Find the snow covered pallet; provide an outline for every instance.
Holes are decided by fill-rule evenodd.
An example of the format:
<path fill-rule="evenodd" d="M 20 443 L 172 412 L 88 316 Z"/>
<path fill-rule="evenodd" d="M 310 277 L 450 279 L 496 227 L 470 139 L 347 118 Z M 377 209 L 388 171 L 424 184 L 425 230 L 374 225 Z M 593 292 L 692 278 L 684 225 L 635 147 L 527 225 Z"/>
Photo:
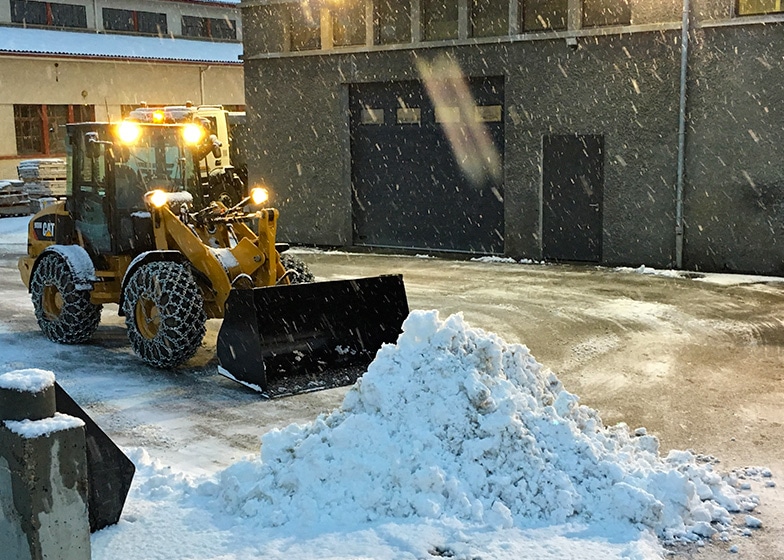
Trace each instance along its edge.
<path fill-rule="evenodd" d="M 65 179 L 66 175 L 66 163 L 64 159 L 56 158 L 51 158 L 47 159 L 40 159 L 24 160 L 19 163 L 17 167 L 18 174 L 20 179 L 26 182 L 36 182 L 40 180 L 48 180 Z"/>
<path fill-rule="evenodd" d="M 44 180 L 25 183 L 25 190 L 30 197 L 40 197 L 65 196 L 66 192 L 66 181 L 64 180 Z"/>
<path fill-rule="evenodd" d="M 0 181 L 0 217 L 12 216 L 29 215 L 31 211 L 30 203 L 30 199 L 19 186 L 7 181 Z"/>
<path fill-rule="evenodd" d="M 65 160 L 57 158 L 22 160 L 17 167 L 19 179 L 24 182 L 25 190 L 30 197 L 38 197 L 64 196 L 66 187 L 66 164 Z"/>

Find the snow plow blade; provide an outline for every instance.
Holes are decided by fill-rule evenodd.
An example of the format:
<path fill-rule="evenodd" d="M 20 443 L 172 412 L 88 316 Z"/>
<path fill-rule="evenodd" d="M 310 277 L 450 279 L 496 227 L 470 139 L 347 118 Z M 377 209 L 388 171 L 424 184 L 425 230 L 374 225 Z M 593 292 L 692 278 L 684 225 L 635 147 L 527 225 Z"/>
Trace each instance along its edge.
<path fill-rule="evenodd" d="M 224 318 L 218 335 L 217 346 L 220 373 L 271 398 L 353 384 L 383 344 L 396 341 L 409 310 L 401 274 L 375 277 L 247 289 L 232 289 L 226 302 Z"/>

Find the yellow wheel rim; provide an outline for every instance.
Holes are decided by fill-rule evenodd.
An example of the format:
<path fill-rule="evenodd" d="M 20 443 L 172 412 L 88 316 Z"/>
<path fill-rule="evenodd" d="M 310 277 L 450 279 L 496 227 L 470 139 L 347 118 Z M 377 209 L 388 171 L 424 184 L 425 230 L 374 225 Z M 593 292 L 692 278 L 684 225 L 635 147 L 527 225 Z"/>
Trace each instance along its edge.
<path fill-rule="evenodd" d="M 43 292 L 43 310 L 47 319 L 52 320 L 57 320 L 61 313 L 64 304 L 62 296 L 58 289 L 52 285 L 45 285 Z"/>
<path fill-rule="evenodd" d="M 160 315 L 158 307 L 152 300 L 145 298 L 140 298 L 136 304 L 135 309 L 135 321 L 140 334 L 147 339 L 154 339 L 158 332 L 160 327 Z"/>

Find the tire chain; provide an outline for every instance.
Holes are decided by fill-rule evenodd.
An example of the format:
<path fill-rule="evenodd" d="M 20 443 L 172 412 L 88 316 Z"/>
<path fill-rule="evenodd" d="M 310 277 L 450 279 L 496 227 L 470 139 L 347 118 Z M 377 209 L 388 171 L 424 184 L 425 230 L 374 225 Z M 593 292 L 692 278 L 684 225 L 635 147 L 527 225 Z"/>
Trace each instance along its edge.
<path fill-rule="evenodd" d="M 281 256 L 281 263 L 285 270 L 289 272 L 289 279 L 292 284 L 309 283 L 314 282 L 315 278 L 305 262 L 298 258 L 292 255 L 283 253 Z"/>
<path fill-rule="evenodd" d="M 52 341 L 67 344 L 80 344 L 88 340 L 95 332 L 100 322 L 102 306 L 90 303 L 90 292 L 86 290 L 79 290 L 75 288 L 73 275 L 66 261 L 58 255 L 50 254 L 43 256 L 38 264 L 31 280 L 30 288 L 36 319 L 43 333 Z M 54 320 L 46 316 L 43 303 L 45 286 L 54 286 L 61 295 L 63 302 L 59 316 Z"/>
<path fill-rule="evenodd" d="M 181 364 L 193 356 L 199 347 L 206 331 L 206 320 L 201 293 L 189 270 L 179 263 L 159 261 L 147 264 L 134 273 L 127 285 L 123 305 L 129 339 L 134 350 L 146 363 L 159 368 L 170 368 Z M 141 297 L 152 300 L 158 308 L 160 319 L 159 330 L 154 338 L 148 339 L 140 333 L 136 324 L 135 305 Z"/>

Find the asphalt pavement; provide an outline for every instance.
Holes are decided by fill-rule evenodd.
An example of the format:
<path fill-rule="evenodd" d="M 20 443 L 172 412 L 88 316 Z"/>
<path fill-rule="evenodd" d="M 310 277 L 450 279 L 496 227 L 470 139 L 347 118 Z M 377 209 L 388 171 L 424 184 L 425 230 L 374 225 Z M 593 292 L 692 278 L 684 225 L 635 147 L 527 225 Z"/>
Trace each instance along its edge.
<path fill-rule="evenodd" d="M 526 344 L 536 359 L 554 372 L 583 405 L 596 409 L 606 425 L 622 422 L 633 428 L 643 427 L 660 439 L 662 456 L 672 449 L 687 449 L 716 458 L 719 472 L 750 466 L 768 467 L 778 485 L 784 475 L 784 319 L 784 283 L 769 279 L 726 276 L 705 279 L 687 275 L 676 277 L 589 266 L 545 265 L 343 253 L 298 251 L 320 280 L 402 272 L 411 309 L 438 309 L 442 317 L 460 312 L 472 326 L 495 332 L 508 342 Z M 218 321 L 210 321 L 204 345 L 195 358 L 177 374 L 165 374 L 139 364 L 127 346 L 122 318 L 116 317 L 116 306 L 107 306 L 96 338 L 83 348 L 52 346 L 57 351 L 47 352 L 36 326 L 16 269 L 17 252 L 0 249 L 0 315 L 5 326 L 0 331 L 0 344 L 40 345 L 40 367 L 51 367 L 85 405 L 120 445 L 149 447 L 175 463 L 186 457 L 205 470 L 258 450 L 258 431 L 310 420 L 340 404 L 345 388 L 265 402 L 245 389 L 216 374 L 214 350 Z M 742 554 L 731 554 L 723 543 L 678 551 L 678 557 L 784 559 L 784 496 L 779 486 L 760 490 L 761 505 L 755 514 L 764 525 L 742 544 Z M 103 386 L 79 380 L 85 360 L 98 364 L 114 376 Z M 160 427 L 144 424 L 145 410 L 170 410 L 173 420 Z M 203 456 L 218 445 L 226 449 L 220 458 Z M 200 427 L 190 433 L 182 427 Z M 204 448 L 204 441 L 218 441 Z"/>

